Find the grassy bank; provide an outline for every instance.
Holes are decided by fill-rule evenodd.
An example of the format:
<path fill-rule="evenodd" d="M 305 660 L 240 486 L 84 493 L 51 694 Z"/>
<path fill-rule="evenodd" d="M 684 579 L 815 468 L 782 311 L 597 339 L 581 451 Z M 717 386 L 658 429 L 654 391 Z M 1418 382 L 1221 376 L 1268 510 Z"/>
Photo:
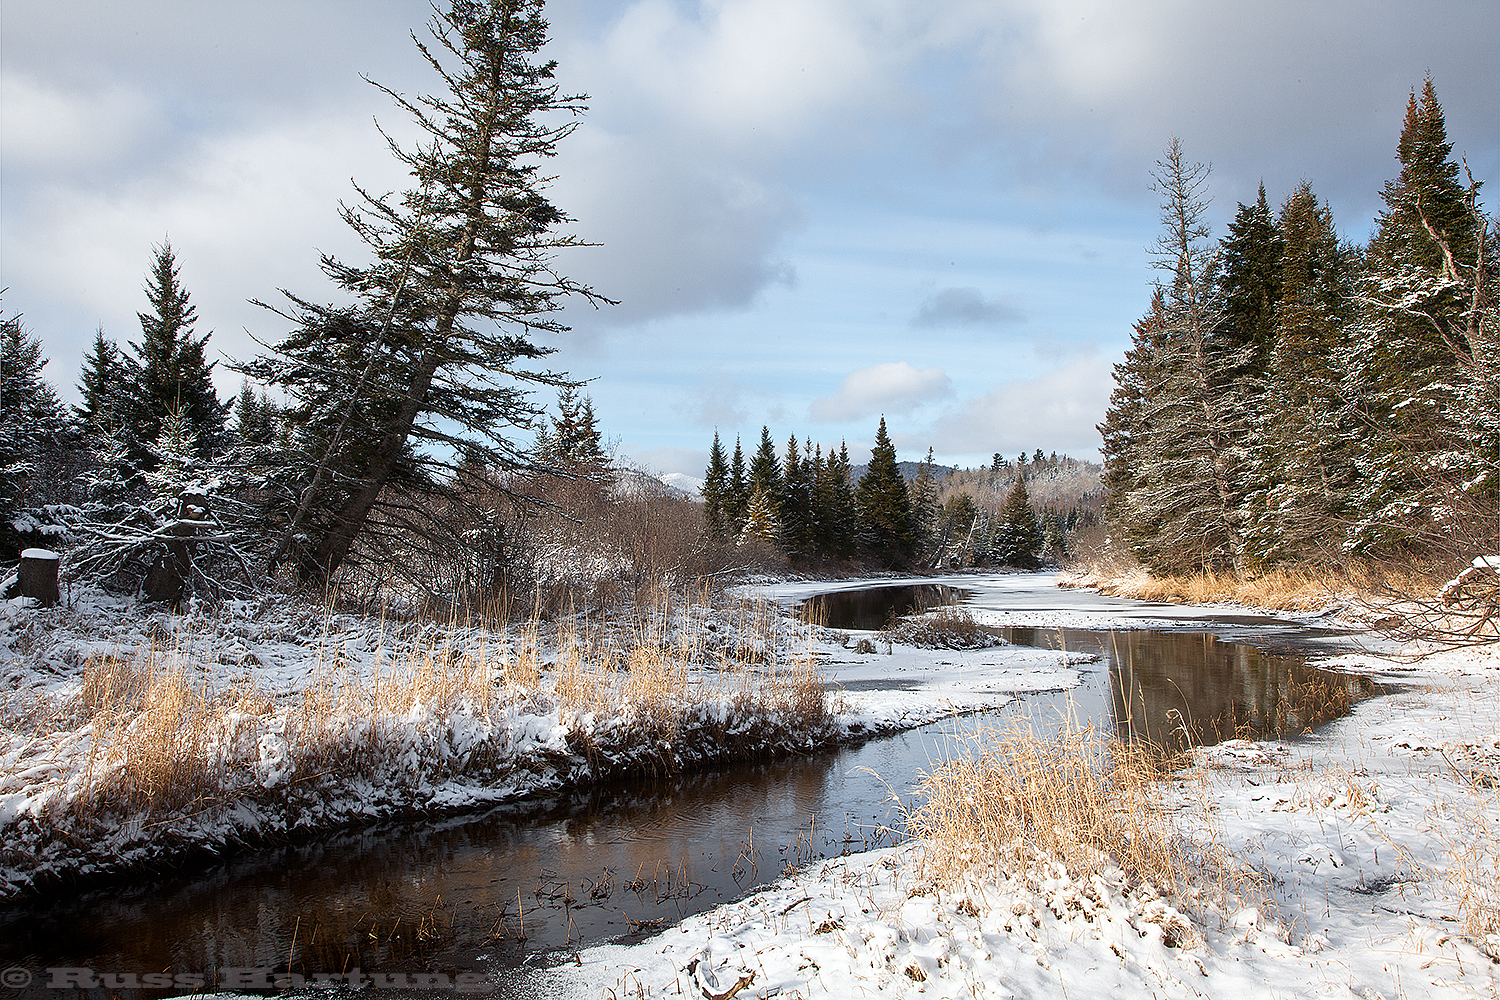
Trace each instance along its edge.
<path fill-rule="evenodd" d="M 1279 611 L 1318 612 L 1339 605 L 1357 604 L 1373 608 L 1407 597 L 1433 594 L 1444 578 L 1439 570 L 1416 566 L 1364 566 L 1275 569 L 1255 574 L 1222 573 L 1209 571 L 1178 575 L 1154 575 L 1140 567 L 1096 566 L 1071 567 L 1058 575 L 1059 586 L 1092 588 L 1104 595 L 1170 603 L 1209 603 L 1230 602 Z"/>
<path fill-rule="evenodd" d="M 307 608 L 232 609 L 216 620 L 198 620 L 172 638 L 100 649 L 104 643 L 85 638 L 92 617 L 75 611 L 27 612 L 23 645 L 35 652 L 35 686 L 6 700 L 0 726 L 0 896 L 20 891 L 40 879 L 144 865 L 190 849 L 219 850 L 234 843 L 313 833 L 371 819 L 449 811 L 635 774 L 670 773 L 711 763 L 805 749 L 837 739 L 840 731 L 814 659 L 797 645 L 806 630 L 763 601 L 728 601 L 714 607 L 709 595 L 661 592 L 652 604 L 606 622 L 441 624 L 326 617 L 313 629 Z M 252 635 L 279 655 L 263 665 L 245 648 Z"/>

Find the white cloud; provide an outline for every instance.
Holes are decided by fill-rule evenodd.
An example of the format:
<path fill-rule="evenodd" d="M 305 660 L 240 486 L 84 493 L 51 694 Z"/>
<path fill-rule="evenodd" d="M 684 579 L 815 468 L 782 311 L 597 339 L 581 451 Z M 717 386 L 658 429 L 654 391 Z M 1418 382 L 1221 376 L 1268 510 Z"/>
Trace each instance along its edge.
<path fill-rule="evenodd" d="M 907 447 L 932 445 L 942 454 L 987 456 L 994 452 L 1009 454 L 1039 447 L 1084 457 L 1098 450 L 1099 440 L 1095 426 L 1103 419 L 1114 383 L 1112 375 L 1113 359 L 1092 356 L 1077 358 L 1038 378 L 1001 383 L 982 395 L 964 400 L 934 421 L 927 436 L 912 435 Z"/>
<path fill-rule="evenodd" d="M 857 419 L 879 413 L 905 414 L 920 405 L 952 395 L 952 382 L 944 371 L 936 366 L 920 370 L 906 361 L 884 363 L 856 371 L 846 377 L 835 394 L 814 400 L 809 409 L 811 419 L 821 422 L 837 422 Z"/>
<path fill-rule="evenodd" d="M 146 174 L 129 173 L 95 185 L 74 173 L 36 184 L 25 205 L 5 213 L 0 236 L 13 251 L 4 254 L 6 277 L 16 303 L 43 332 L 56 366 L 52 376 L 65 393 L 71 389 L 77 364 L 96 324 L 121 343 L 141 336 L 135 313 L 147 306 L 142 289 L 154 245 L 170 237 L 182 270 L 183 283 L 199 310 L 198 334 L 213 332 L 209 351 L 244 359 L 259 350 L 245 330 L 264 340 L 277 340 L 287 324 L 246 302 L 253 297 L 274 301 L 283 287 L 316 301 L 336 295 L 319 266 L 319 250 L 358 257 L 366 251 L 336 215 L 339 198 L 349 199 L 351 173 L 377 192 L 401 181 L 375 130 L 339 119 L 310 118 L 269 128 L 201 138 L 181 149 L 169 168 Z M 219 390 L 237 389 L 240 377 L 220 367 Z"/>
<path fill-rule="evenodd" d="M 15 72 L 0 73 L 0 117 L 4 130 L 4 162 L 8 174 L 18 169 L 45 175 L 73 169 L 95 172 L 137 149 L 161 143 L 167 128 L 157 108 L 140 92 L 116 84 L 89 92 L 77 93 Z"/>

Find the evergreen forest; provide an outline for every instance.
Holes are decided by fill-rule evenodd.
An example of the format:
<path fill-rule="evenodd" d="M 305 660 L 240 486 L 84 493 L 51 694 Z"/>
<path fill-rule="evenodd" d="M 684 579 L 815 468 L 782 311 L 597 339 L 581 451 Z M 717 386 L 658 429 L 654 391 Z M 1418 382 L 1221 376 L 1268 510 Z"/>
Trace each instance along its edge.
<path fill-rule="evenodd" d="M 1304 181 L 1273 207 L 1264 188 L 1238 208 L 1225 236 L 1214 241 L 1207 223 L 1209 168 L 1190 161 L 1175 138 L 1153 174 L 1162 205 L 1162 235 L 1151 251 L 1161 276 L 1115 376 L 1116 384 L 1103 425 L 1105 516 L 1115 552 L 1159 574 L 1232 571 L 1248 575 L 1290 565 L 1336 566 L 1351 560 L 1407 560 L 1494 552 L 1500 473 L 1500 385 L 1497 381 L 1496 231 L 1477 200 L 1481 183 L 1454 154 L 1432 78 L 1411 93 L 1395 150 L 1400 170 L 1381 191 L 1384 207 L 1365 246 L 1341 236 L 1327 203 Z"/>

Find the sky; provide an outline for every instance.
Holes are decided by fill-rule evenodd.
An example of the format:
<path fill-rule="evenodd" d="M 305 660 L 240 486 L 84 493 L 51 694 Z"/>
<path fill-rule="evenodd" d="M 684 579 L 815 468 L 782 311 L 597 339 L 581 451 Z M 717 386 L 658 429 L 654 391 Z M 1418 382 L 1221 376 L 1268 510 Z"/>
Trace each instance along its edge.
<path fill-rule="evenodd" d="M 546 6 L 562 89 L 589 95 L 589 111 L 552 162 L 551 198 L 574 219 L 569 231 L 598 246 L 567 251 L 560 269 L 620 303 L 613 307 L 568 306 L 552 365 L 588 383 L 603 432 L 624 457 L 660 473 L 702 474 L 713 433 L 753 448 L 765 424 L 780 445 L 792 434 L 826 445 L 847 441 L 854 462 L 864 461 L 882 415 L 901 456 L 967 467 L 1037 449 L 1095 458 L 1112 376 L 1155 280 L 1146 249 L 1160 231 L 1150 174 L 1170 136 L 1179 136 L 1190 159 L 1209 163 L 1215 236 L 1262 181 L 1274 206 L 1304 179 L 1329 203 L 1345 238 L 1367 240 L 1393 160 L 1408 94 L 1431 71 L 1455 148 L 1480 178 L 1500 187 L 1500 94 L 1493 72 L 1500 8 L 1493 0 L 1214 3 L 1010 0 L 555 0 Z M 360 263 L 366 252 L 337 215 L 356 183 L 379 192 L 408 186 L 374 124 L 406 139 L 412 130 L 369 79 L 411 96 L 438 85 L 411 42 L 431 14 L 425 0 L 0 0 L 0 310 L 19 314 L 52 359 L 45 373 L 69 401 L 96 328 L 121 343 L 136 340 L 153 246 L 170 239 L 209 342 L 222 395 L 240 388 L 231 366 L 287 333 L 286 321 L 250 303 L 289 290 L 308 300 L 340 301 L 318 266 L 321 253 Z"/>

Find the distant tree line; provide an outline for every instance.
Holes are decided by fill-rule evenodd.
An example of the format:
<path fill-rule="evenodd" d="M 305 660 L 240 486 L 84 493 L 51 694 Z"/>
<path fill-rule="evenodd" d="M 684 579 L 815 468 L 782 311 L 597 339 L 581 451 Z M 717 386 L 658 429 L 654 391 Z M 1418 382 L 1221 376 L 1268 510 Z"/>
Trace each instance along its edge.
<path fill-rule="evenodd" d="M 1239 208 L 1225 238 L 1214 243 L 1205 220 L 1207 167 L 1188 162 L 1175 138 L 1153 175 L 1162 200 L 1163 233 L 1153 252 L 1164 275 L 1115 375 L 1116 385 L 1102 426 L 1110 537 L 1151 569 L 1164 572 L 1231 569 L 1249 573 L 1279 565 L 1360 557 L 1396 557 L 1493 543 L 1500 465 L 1500 317 L 1495 302 L 1497 236 L 1476 200 L 1480 185 L 1454 158 L 1431 77 L 1409 100 L 1397 149 L 1400 172 L 1385 185 L 1375 234 L 1365 247 L 1340 237 L 1327 204 L 1304 181 L 1273 211 L 1264 191 Z"/>
<path fill-rule="evenodd" d="M 931 568 L 994 564 L 1036 569 L 1044 559 L 1064 555 L 1066 534 L 1087 522 L 1087 503 L 1038 512 L 1027 493 L 1027 459 L 1023 453 L 1014 472 L 997 454 L 995 475 L 953 471 L 940 480 L 934 476 L 931 449 L 909 482 L 901 472 L 883 417 L 879 423 L 869 462 L 855 480 L 846 442 L 832 449 L 792 435 L 780 456 L 768 428 L 762 427 L 759 445 L 747 461 L 739 439 L 728 454 L 717 432 L 713 440 L 702 493 L 705 531 L 720 544 L 776 550 L 797 566 L 854 562 L 886 568 Z M 1009 484 L 1001 504 L 975 503 L 974 489 L 997 482 L 1000 474 Z M 1031 467 L 1043 475 L 1077 462 L 1053 455 L 1048 460 L 1038 448 Z"/>

